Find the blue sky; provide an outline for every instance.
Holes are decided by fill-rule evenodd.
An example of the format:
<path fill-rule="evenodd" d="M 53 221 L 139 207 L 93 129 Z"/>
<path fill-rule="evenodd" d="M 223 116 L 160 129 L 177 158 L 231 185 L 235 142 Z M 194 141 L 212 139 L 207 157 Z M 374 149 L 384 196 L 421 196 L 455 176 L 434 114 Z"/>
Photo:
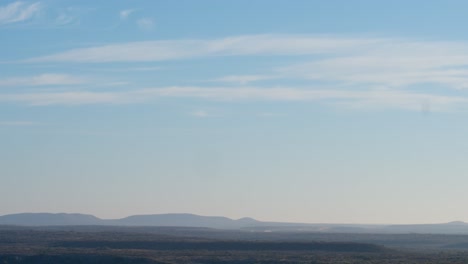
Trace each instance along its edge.
<path fill-rule="evenodd" d="M 23 212 L 77 212 L 94 214 L 103 218 L 113 218 L 136 214 L 184 212 L 237 218 L 248 216 L 262 220 L 343 223 L 429 223 L 468 219 L 468 214 L 463 210 L 468 194 L 465 190 L 468 123 L 468 45 L 466 1 L 206 1 L 10 1 L 0 0 L 0 214 Z"/>

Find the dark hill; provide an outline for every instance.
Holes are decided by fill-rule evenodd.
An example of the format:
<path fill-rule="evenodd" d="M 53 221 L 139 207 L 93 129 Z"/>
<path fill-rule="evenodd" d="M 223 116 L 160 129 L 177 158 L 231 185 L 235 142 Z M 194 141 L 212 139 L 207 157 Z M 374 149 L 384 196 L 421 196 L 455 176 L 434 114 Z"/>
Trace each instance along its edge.
<path fill-rule="evenodd" d="M 244 227 L 259 225 L 263 223 L 251 218 L 243 218 L 238 220 L 234 220 L 226 217 L 212 216 L 203 216 L 191 214 L 165 214 L 143 215 L 135 215 L 120 219 L 104 220 L 91 215 L 58 213 L 59 214 L 45 213 L 23 213 L 19 214 L 13 214 L 0 216 L 0 225 L 35 226 L 56 226 L 79 225 L 104 225 L 127 226 L 172 226 L 177 227 L 201 227 L 225 229 L 238 229 Z"/>
<path fill-rule="evenodd" d="M 51 213 L 21 213 L 19 214 L 9 214 L 11 215 L 0 216 L 0 224 L 5 225 L 16 225 L 31 226 L 54 225 L 102 225 L 104 221 L 92 215 L 80 214 L 73 214 L 59 213 L 55 214 Z"/>
<path fill-rule="evenodd" d="M 260 224 L 261 222 L 251 219 L 243 218 L 238 220 L 234 220 L 226 217 L 212 216 L 202 216 L 191 214 L 156 214 L 154 215 L 137 215 L 131 216 L 117 220 L 113 220 L 114 223 L 119 225 L 142 226 L 180 226 L 203 227 L 226 229 L 239 228 L 246 226 Z"/>

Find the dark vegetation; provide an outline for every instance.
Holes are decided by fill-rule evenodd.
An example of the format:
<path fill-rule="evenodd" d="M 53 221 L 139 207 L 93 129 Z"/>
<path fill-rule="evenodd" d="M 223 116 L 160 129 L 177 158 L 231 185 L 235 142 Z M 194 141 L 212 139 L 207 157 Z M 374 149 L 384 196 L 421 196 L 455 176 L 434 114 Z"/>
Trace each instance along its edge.
<path fill-rule="evenodd" d="M 24 227 L 0 226 L 0 264 L 47 263 L 226 263 L 395 263 L 468 263 L 468 235 L 430 235 L 416 234 L 394 235 L 372 234 L 340 234 L 297 232 L 273 232 L 269 233 L 211 229 L 205 228 L 151 227 L 72 226 L 62 227 Z"/>

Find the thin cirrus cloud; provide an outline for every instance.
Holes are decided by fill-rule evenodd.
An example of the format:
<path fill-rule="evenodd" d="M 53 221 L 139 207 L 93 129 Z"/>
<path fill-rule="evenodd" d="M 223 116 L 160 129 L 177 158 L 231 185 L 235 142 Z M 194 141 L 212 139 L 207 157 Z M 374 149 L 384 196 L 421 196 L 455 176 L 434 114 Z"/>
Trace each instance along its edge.
<path fill-rule="evenodd" d="M 341 36 L 285 35 L 264 34 L 240 36 L 204 40 L 200 39 L 149 41 L 106 45 L 76 49 L 29 59 L 22 62 L 37 63 L 45 62 L 70 63 L 143 62 L 173 60 L 186 60 L 194 58 L 232 56 L 300 56 L 300 62 L 290 63 L 280 67 L 269 69 L 257 69 L 263 74 L 230 75 L 211 80 L 222 83 L 237 84 L 239 87 L 174 87 L 143 89 L 113 93 L 99 93 L 89 92 L 34 94 L 10 95 L 0 98 L 1 101 L 13 101 L 36 105 L 62 104 L 115 103 L 129 103 L 144 102 L 158 98 L 170 98 L 187 97 L 208 100 L 251 100 L 306 101 L 323 102 L 336 105 L 355 108 L 394 108 L 412 110 L 420 110 L 428 107 L 433 111 L 443 111 L 448 109 L 459 108 L 468 101 L 468 97 L 461 93 L 437 94 L 428 90 L 423 93 L 411 89 L 424 84 L 439 85 L 444 89 L 461 90 L 468 88 L 468 44 L 463 42 L 450 42 L 422 41 L 394 38 L 345 37 Z M 309 82 L 308 89 L 291 86 L 285 87 L 246 87 L 245 84 L 272 79 L 304 80 Z"/>
<path fill-rule="evenodd" d="M 368 91 L 360 91 L 324 89 L 303 89 L 295 88 L 235 87 L 178 87 L 152 88 L 114 92 L 91 92 L 87 91 L 5 94 L 0 94 L 0 102 L 19 103 L 31 105 L 63 105 L 108 104 L 128 104 L 149 102 L 163 98 L 190 98 L 202 100 L 221 101 L 252 101 L 303 102 L 321 102 L 358 109 L 366 108 L 385 109 L 400 109 L 422 111 L 429 109 L 433 111 L 445 111 L 462 107 L 468 102 L 468 98 L 457 96 L 436 95 L 397 90 L 376 89 Z"/>
<path fill-rule="evenodd" d="M 270 55 L 332 54 L 336 53 L 351 52 L 368 48 L 385 41 L 384 39 L 362 38 L 343 38 L 331 36 L 274 35 L 255 35 L 237 36 L 218 39 L 204 40 L 197 39 L 132 42 L 119 44 L 115 44 L 76 49 L 26 60 L 25 62 L 58 62 L 91 63 L 118 62 L 136 62 L 174 60 L 212 56 Z"/>
<path fill-rule="evenodd" d="M 19 126 L 31 126 L 39 124 L 37 122 L 25 121 L 0 121 L 0 126 L 18 127 Z"/>
<path fill-rule="evenodd" d="M 150 31 L 154 29 L 155 23 L 153 19 L 148 17 L 142 17 L 144 18 L 139 18 L 134 21 L 137 27 L 142 30 L 146 31 Z M 128 20 L 131 15 L 137 11 L 137 9 L 124 9 L 126 10 L 122 10 L 119 12 L 119 16 L 122 21 Z"/>
<path fill-rule="evenodd" d="M 153 19 L 149 18 L 140 18 L 142 19 L 138 19 L 136 22 L 137 25 L 140 29 L 148 31 L 152 30 L 154 27 L 154 23 Z"/>
<path fill-rule="evenodd" d="M 208 112 L 204 110 L 195 110 L 197 111 L 193 111 L 189 113 L 192 116 L 199 118 L 204 118 L 210 116 Z"/>
<path fill-rule="evenodd" d="M 272 79 L 276 78 L 275 77 L 271 75 L 228 75 L 230 76 L 226 76 L 212 80 L 214 82 L 221 82 L 238 84 L 242 84 L 242 85 L 253 82 L 258 81 Z"/>
<path fill-rule="evenodd" d="M 62 14 L 59 14 L 55 21 L 58 25 L 67 25 L 75 22 L 76 20 L 76 18 L 65 13 L 60 13 Z"/>
<path fill-rule="evenodd" d="M 5 6 L 0 6 L 0 25 L 4 24 L 8 24 L 20 22 L 28 20 L 32 18 L 39 13 L 41 9 L 41 5 L 39 2 L 31 3 L 25 3 L 20 1 L 16 1 L 9 4 Z"/>
<path fill-rule="evenodd" d="M 127 9 L 125 10 L 121 10 L 119 13 L 120 19 L 124 20 L 128 18 L 130 15 L 136 11 L 136 9 Z"/>
<path fill-rule="evenodd" d="M 462 53 L 458 55 L 448 54 L 446 56 L 429 54 L 425 55 L 413 55 L 397 56 L 376 55 L 372 54 L 356 56 L 333 58 L 287 66 L 277 70 L 280 75 L 313 80 L 336 82 L 349 86 L 354 85 L 383 85 L 387 87 L 407 87 L 412 85 L 425 84 L 439 84 L 452 89 L 461 89 L 468 88 L 468 51 L 466 54 Z"/>
<path fill-rule="evenodd" d="M 84 78 L 77 77 L 70 75 L 64 74 L 60 74 L 48 73 L 46 74 L 42 74 L 34 76 L 22 77 L 15 77 L 3 79 L 0 79 L 0 87 L 9 86 L 37 86 L 58 85 L 69 85 L 80 84 L 85 82 Z"/>
<path fill-rule="evenodd" d="M 68 7 L 60 10 L 59 9 L 58 15 L 55 20 L 55 24 L 59 26 L 64 26 L 68 25 L 79 24 L 80 23 L 80 19 L 81 13 L 84 11 L 79 8 L 72 7 Z"/>
<path fill-rule="evenodd" d="M 321 55 L 301 58 L 303 62 L 274 69 L 268 74 L 231 75 L 215 79 L 214 81 L 244 84 L 255 81 L 271 79 L 290 78 L 325 81 L 347 86 L 354 85 L 382 85 L 386 87 L 403 87 L 415 84 L 430 83 L 440 84 L 458 89 L 468 88 L 468 44 L 463 42 L 418 41 L 394 38 L 357 38 L 334 36 L 280 35 L 265 34 L 267 35 L 249 35 L 207 40 L 194 39 L 133 42 L 76 49 L 26 60 L 26 62 L 98 63 L 111 62 L 141 62 L 175 60 L 220 56 L 244 56 L 263 55 L 268 56 Z M 265 68 L 260 71 L 266 72 Z"/>

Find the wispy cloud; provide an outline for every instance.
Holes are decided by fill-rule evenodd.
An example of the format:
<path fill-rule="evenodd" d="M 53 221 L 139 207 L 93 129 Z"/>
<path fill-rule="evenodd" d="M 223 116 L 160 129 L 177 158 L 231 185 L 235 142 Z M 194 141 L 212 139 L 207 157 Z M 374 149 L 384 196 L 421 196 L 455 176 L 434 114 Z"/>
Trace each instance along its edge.
<path fill-rule="evenodd" d="M 188 113 L 192 116 L 200 118 L 204 118 L 209 116 L 209 113 L 207 111 L 203 110 L 198 110 Z"/>
<path fill-rule="evenodd" d="M 274 77 L 270 75 L 228 75 L 230 76 L 226 76 L 212 80 L 215 82 L 235 83 L 236 84 L 246 84 L 252 82 L 270 79 L 273 79 Z"/>
<path fill-rule="evenodd" d="M 65 74 L 60 74 L 48 73 L 34 76 L 22 77 L 15 77 L 3 79 L 0 79 L 0 87 L 7 86 L 35 86 L 58 85 L 70 85 L 79 84 L 85 82 L 84 78 L 77 77 Z"/>
<path fill-rule="evenodd" d="M 135 22 L 136 26 L 141 30 L 148 31 L 150 31 L 154 29 L 155 25 L 154 19 L 153 19 L 149 17 L 141 17 L 137 19 L 132 19 L 132 22 Z M 128 20 L 131 15 L 137 11 L 137 9 L 124 9 L 126 10 L 121 10 L 119 13 L 120 19 L 123 21 Z"/>
<path fill-rule="evenodd" d="M 125 10 L 121 10 L 119 13 L 120 18 L 123 20 L 127 19 L 130 15 L 136 11 L 136 9 L 127 9 Z"/>
<path fill-rule="evenodd" d="M 41 4 L 39 2 L 31 3 L 25 3 L 20 1 L 16 1 L 9 4 L 5 6 L 0 6 L 0 25 L 13 23 L 25 21 L 30 19 L 37 15 L 41 8 Z"/>
<path fill-rule="evenodd" d="M 263 74 L 230 75 L 212 79 L 229 87 L 212 87 L 182 86 L 124 91 L 117 93 L 95 93 L 83 92 L 64 94 L 35 94 L 2 100 L 20 101 L 31 104 L 81 104 L 102 102 L 107 103 L 123 103 L 146 102 L 154 98 L 175 98 L 184 97 L 208 100 L 224 100 L 228 101 L 243 100 L 306 101 L 323 103 L 355 108 L 392 108 L 418 110 L 429 108 L 433 111 L 439 111 L 461 107 L 468 102 L 468 95 L 463 93 L 463 89 L 468 88 L 468 43 L 458 42 L 421 41 L 396 38 L 379 38 L 297 35 L 252 35 L 203 40 L 197 39 L 149 41 L 99 46 L 72 50 L 27 60 L 31 62 L 73 62 L 77 63 L 136 62 L 176 60 L 204 57 L 267 55 L 272 56 L 300 56 L 301 62 L 270 69 L 258 69 Z M 282 84 L 286 80 L 301 80 L 301 87 L 274 87 L 246 86 L 260 80 L 278 79 Z M 430 85 L 431 89 L 421 89 L 421 85 Z"/>
<path fill-rule="evenodd" d="M 136 21 L 137 26 L 141 29 L 144 30 L 149 31 L 153 29 L 155 25 L 153 19 L 149 18 L 141 18 Z"/>
<path fill-rule="evenodd" d="M 0 126 L 30 126 L 37 125 L 37 122 L 25 121 L 0 121 Z"/>
<path fill-rule="evenodd" d="M 296 101 L 311 102 L 318 101 L 350 107 L 357 108 L 364 108 L 368 107 L 377 108 L 397 108 L 411 110 L 421 110 L 421 105 L 429 104 L 434 111 L 441 111 L 444 109 L 448 109 L 459 104 L 468 102 L 468 99 L 460 96 L 449 96 L 384 89 L 363 90 L 359 91 L 334 89 L 294 88 L 285 87 L 281 88 L 251 87 L 238 87 L 234 88 L 216 87 L 205 88 L 203 87 L 170 87 L 159 89 L 151 89 L 141 90 L 140 93 L 150 96 L 176 97 L 199 98 L 209 100 L 236 101 Z"/>
<path fill-rule="evenodd" d="M 79 23 L 79 17 L 74 14 L 68 10 L 62 10 L 60 12 L 55 20 L 55 22 L 58 26 L 62 26 L 67 25 Z"/>
<path fill-rule="evenodd" d="M 158 71 L 162 69 L 162 67 L 156 66 L 152 67 L 136 67 L 124 69 L 127 71 Z"/>
<path fill-rule="evenodd" d="M 56 26 L 62 26 L 79 25 L 81 22 L 89 13 L 94 11 L 94 9 L 90 8 L 86 8 L 74 6 L 67 6 L 69 7 L 65 7 L 57 9 L 56 12 L 55 17 L 56 15 L 55 22 L 54 20 Z"/>
<path fill-rule="evenodd" d="M 125 67 L 105 68 L 97 68 L 92 70 L 94 70 L 108 72 L 148 72 L 159 71 L 163 69 L 163 67 L 155 66 L 150 66 L 146 67 Z"/>
<path fill-rule="evenodd" d="M 86 62 L 90 63 L 111 62 L 159 61 L 210 56 L 260 55 L 289 55 L 349 53 L 367 49 L 385 41 L 384 39 L 356 38 L 347 38 L 320 36 L 284 35 L 248 35 L 246 36 L 240 36 L 209 40 L 199 40 L 195 39 L 181 40 L 169 40 L 136 42 L 99 46 L 72 50 L 27 60 L 29 62 Z"/>
<path fill-rule="evenodd" d="M 445 56 L 430 54 L 419 55 L 397 56 L 374 55 L 372 54 L 350 57 L 345 57 L 326 59 L 295 65 L 285 67 L 279 70 L 281 74 L 292 77 L 340 83 L 346 85 L 383 85 L 386 87 L 404 87 L 415 84 L 426 84 L 431 83 L 444 85 L 448 87 L 459 89 L 468 88 L 468 67 L 468 53 L 455 56 L 455 54 Z"/>
<path fill-rule="evenodd" d="M 34 93 L 0 94 L 0 101 L 12 103 L 23 103 L 29 105 L 34 105 L 38 106 L 43 105 L 79 105 L 103 103 L 111 103 L 115 104 L 122 103 L 128 103 L 132 101 L 125 99 L 125 93 L 113 93 L 95 92 L 78 91 L 74 92 L 56 92 Z"/>
<path fill-rule="evenodd" d="M 407 91 L 376 89 L 368 91 L 357 91 L 330 89 L 278 88 L 252 87 L 212 87 L 208 88 L 202 87 L 163 87 L 114 92 L 91 92 L 87 91 L 5 94 L 0 94 L 0 102 L 21 103 L 32 105 L 78 105 L 104 103 L 111 104 L 125 104 L 150 102 L 159 98 L 187 98 L 230 102 L 237 101 L 266 101 L 289 102 L 293 101 L 322 103 L 342 107 L 361 109 L 401 109 L 419 111 L 429 108 L 433 111 L 444 111 L 458 109 L 468 103 L 468 97 L 456 96 L 437 95 Z M 204 115 L 200 111 L 198 115 Z"/>
<path fill-rule="evenodd" d="M 256 116 L 264 118 L 279 117 L 283 117 L 284 115 L 285 114 L 281 114 L 269 112 L 259 112 L 261 113 L 257 113 Z"/>
<path fill-rule="evenodd" d="M 268 74 L 232 75 L 219 78 L 214 81 L 244 84 L 256 81 L 270 79 L 290 78 L 323 81 L 347 86 L 354 85 L 369 85 L 389 87 L 402 87 L 416 84 L 431 83 L 439 84 L 461 89 L 468 88 L 468 43 L 455 42 L 419 41 L 394 38 L 356 38 L 332 36 L 286 35 L 249 35 L 207 40 L 172 40 L 137 42 L 91 47 L 92 48 L 77 49 L 28 60 L 30 62 L 86 62 L 90 63 L 111 62 L 160 61 L 212 56 L 238 56 L 261 55 L 279 56 L 288 55 L 321 55 L 301 58 L 310 62 L 284 66 Z"/>
<path fill-rule="evenodd" d="M 69 15 L 65 13 L 61 13 L 55 20 L 58 25 L 66 25 L 74 22 L 75 20 L 75 18 L 74 17 Z"/>

